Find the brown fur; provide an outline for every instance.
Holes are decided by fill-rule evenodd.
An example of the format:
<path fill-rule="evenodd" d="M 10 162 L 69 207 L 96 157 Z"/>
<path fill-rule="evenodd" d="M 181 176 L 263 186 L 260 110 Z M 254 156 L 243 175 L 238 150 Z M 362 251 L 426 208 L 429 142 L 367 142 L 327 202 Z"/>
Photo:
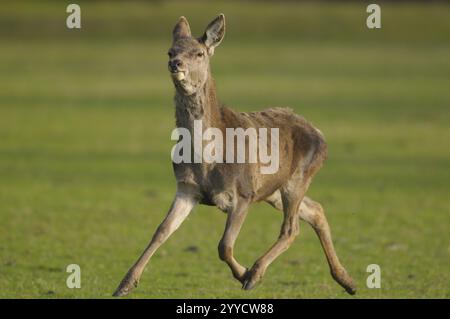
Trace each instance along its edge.
<path fill-rule="evenodd" d="M 219 257 L 228 264 L 234 277 L 242 283 L 244 289 L 250 289 L 261 279 L 270 263 L 289 247 L 299 232 L 298 219 L 306 220 L 316 231 L 324 249 L 334 279 L 350 293 L 356 292 L 353 281 L 339 262 L 332 243 L 328 224 L 321 206 L 305 196 L 312 179 L 323 164 L 327 156 L 327 146 L 322 134 L 302 117 L 287 108 L 273 108 L 258 112 L 242 113 L 220 105 L 216 93 L 215 84 L 210 71 L 209 58 L 223 38 L 225 31 L 224 15 L 220 15 L 208 25 L 204 35 L 197 39 L 192 38 L 188 22 L 183 16 L 173 30 L 174 41 L 169 53 L 169 67 L 176 90 L 175 99 L 175 108 L 176 125 L 190 130 L 192 135 L 194 120 L 202 120 L 203 130 L 210 128 L 219 128 L 225 137 L 225 128 L 268 128 L 279 128 L 279 170 L 273 174 L 261 174 L 260 169 L 261 163 L 250 164 L 226 163 L 187 163 L 173 164 L 178 190 L 168 215 L 158 229 L 146 250 L 127 274 L 116 291 L 115 295 L 126 295 L 136 285 L 145 266 L 152 255 L 156 250 L 182 222 L 196 203 L 216 206 L 228 214 L 226 227 L 219 245 Z M 279 237 L 275 244 L 248 269 L 242 266 L 234 259 L 233 252 L 234 244 L 247 213 L 248 205 L 258 201 L 266 201 L 285 214 Z"/>
<path fill-rule="evenodd" d="M 285 181 L 291 178 L 298 166 L 305 160 L 305 155 L 312 151 L 313 156 L 306 165 L 305 171 L 308 177 L 313 175 L 322 165 L 327 155 L 327 149 L 326 144 L 322 136 L 311 124 L 288 108 L 273 108 L 260 112 L 242 113 L 220 105 L 217 100 L 215 91 L 214 80 L 209 76 L 204 91 L 200 91 L 197 95 L 187 97 L 177 92 L 175 97 L 176 109 L 176 122 L 178 127 L 192 128 L 194 118 L 203 120 L 203 129 L 214 127 L 221 129 L 224 137 L 226 128 L 241 128 L 245 129 L 252 127 L 279 128 L 280 144 L 280 168 L 277 173 L 270 175 L 260 174 L 259 163 L 253 164 L 242 164 L 234 163 L 212 164 L 203 163 L 199 164 L 173 164 L 176 178 L 179 183 L 190 184 L 198 190 L 198 201 L 203 204 L 216 205 L 211 199 L 217 194 L 224 192 L 237 194 L 233 196 L 247 198 L 250 203 L 263 200 L 282 186 Z"/>

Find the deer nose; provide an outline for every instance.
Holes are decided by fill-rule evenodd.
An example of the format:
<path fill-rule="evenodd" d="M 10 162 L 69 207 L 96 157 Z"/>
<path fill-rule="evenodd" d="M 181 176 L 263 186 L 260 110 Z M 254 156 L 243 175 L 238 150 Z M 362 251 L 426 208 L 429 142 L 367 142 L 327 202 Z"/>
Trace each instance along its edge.
<path fill-rule="evenodd" d="M 178 71 L 178 70 L 183 64 L 183 62 L 179 59 L 172 59 L 174 60 L 170 60 L 168 64 L 169 64 L 169 70 L 172 72 Z"/>

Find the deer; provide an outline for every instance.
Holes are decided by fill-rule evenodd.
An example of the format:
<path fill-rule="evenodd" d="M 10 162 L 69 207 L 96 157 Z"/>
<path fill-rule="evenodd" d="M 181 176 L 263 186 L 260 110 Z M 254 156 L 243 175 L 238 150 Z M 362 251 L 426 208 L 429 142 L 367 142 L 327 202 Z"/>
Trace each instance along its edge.
<path fill-rule="evenodd" d="M 126 296 L 137 286 L 144 269 L 155 252 L 179 227 L 197 204 L 215 206 L 226 214 L 226 225 L 218 247 L 219 258 L 228 265 L 234 278 L 238 280 L 244 290 L 252 289 L 261 280 L 270 264 L 285 251 L 289 248 L 299 233 L 299 224 L 301 220 L 312 226 L 320 241 L 333 279 L 350 294 L 355 294 L 356 287 L 352 279 L 340 262 L 334 247 L 328 222 L 321 205 L 305 195 L 314 176 L 322 166 L 327 156 L 327 146 L 323 134 L 305 119 L 288 108 L 272 108 L 259 112 L 238 112 L 219 103 L 214 80 L 211 74 L 210 59 L 225 36 L 225 16 L 221 13 L 209 24 L 201 37 L 195 39 L 191 34 L 189 23 L 184 16 L 180 17 L 172 32 L 173 40 L 169 53 L 168 69 L 175 89 L 175 110 L 176 126 L 192 131 L 194 121 L 201 121 L 204 129 L 214 127 L 223 131 L 227 128 L 247 128 L 254 127 L 279 128 L 279 166 L 277 172 L 270 174 L 262 174 L 259 169 L 262 163 L 172 163 L 177 186 L 176 192 L 168 213 L 157 229 L 147 247 L 119 284 L 113 296 Z M 284 215 L 278 239 L 249 269 L 240 264 L 234 256 L 234 248 L 237 237 L 246 218 L 249 206 L 256 202 L 266 202 Z"/>

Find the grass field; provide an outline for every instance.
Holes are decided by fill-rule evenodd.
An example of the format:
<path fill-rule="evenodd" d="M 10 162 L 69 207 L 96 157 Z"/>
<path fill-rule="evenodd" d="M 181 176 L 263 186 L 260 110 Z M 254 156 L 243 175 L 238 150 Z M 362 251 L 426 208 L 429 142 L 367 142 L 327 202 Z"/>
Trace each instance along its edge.
<path fill-rule="evenodd" d="M 109 298 L 128 268 L 146 245 L 170 205 L 175 188 L 170 159 L 170 134 L 174 126 L 173 88 L 165 67 L 172 28 L 180 14 L 188 17 L 194 33 L 200 35 L 208 22 L 221 11 L 227 16 L 227 34 L 211 63 L 222 103 L 243 111 L 257 110 L 271 106 L 290 106 L 323 130 L 329 144 L 329 158 L 307 193 L 325 207 L 339 256 L 358 284 L 357 298 L 450 298 L 450 126 L 450 5 L 440 4 L 382 4 L 382 30 L 367 30 L 365 5 L 357 3 L 327 3 L 285 4 L 245 2 L 160 2 L 156 3 L 78 2 L 82 9 L 82 30 L 67 30 L 65 4 L 54 2 L 13 2 L 1 5 L 0 26 L 0 298 Z M 332 280 L 319 242 L 309 225 L 301 224 L 301 233 L 291 248 L 272 264 L 261 284 L 251 291 L 243 291 L 218 257 L 217 246 L 223 230 L 226 216 L 213 207 L 198 207 L 183 225 L 154 256 L 131 298 L 344 298 L 350 297 Z M 266 204 L 254 205 L 237 242 L 236 257 L 248 267 L 277 239 L 282 216 Z M 65 266 L 74 263 L 81 265 L 82 289 L 67 289 Z M 379 264 L 382 272 L 382 289 L 366 288 L 367 264 Z"/>

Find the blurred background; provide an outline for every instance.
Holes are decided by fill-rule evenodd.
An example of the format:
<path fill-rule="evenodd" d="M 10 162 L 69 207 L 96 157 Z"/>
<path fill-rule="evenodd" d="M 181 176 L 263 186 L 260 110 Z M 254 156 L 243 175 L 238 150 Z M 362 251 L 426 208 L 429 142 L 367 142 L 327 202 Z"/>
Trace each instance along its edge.
<path fill-rule="evenodd" d="M 212 68 L 221 102 L 240 111 L 253 111 L 272 106 L 290 106 L 323 131 L 329 144 L 329 159 L 313 181 L 308 194 L 325 206 L 339 257 L 359 286 L 356 298 L 449 298 L 450 222 L 450 127 L 450 6 L 444 2 L 380 1 L 382 28 L 371 30 L 366 27 L 367 1 L 76 1 L 81 7 L 81 29 L 66 28 L 66 1 L 11 1 L 0 4 L 0 298 L 109 298 L 127 270 L 144 248 L 169 207 L 176 187 L 170 160 L 170 134 L 174 126 L 173 88 L 166 67 L 172 29 L 181 14 L 188 18 L 193 34 L 200 36 L 209 22 L 221 11 L 226 15 L 226 37 L 212 59 Z M 297 241 L 268 270 L 262 283 L 254 290 L 244 292 L 218 257 L 217 246 L 227 217 L 212 207 L 198 207 L 183 225 L 154 256 L 131 298 L 348 298 L 344 291 L 332 280 L 319 243 L 310 227 L 303 223 Z M 266 204 L 254 205 L 237 242 L 236 258 L 248 267 L 277 239 L 282 216 Z M 81 266 L 81 289 L 66 288 L 66 265 L 74 263 Z M 381 289 L 366 288 L 366 266 L 375 263 L 381 266 Z"/>

